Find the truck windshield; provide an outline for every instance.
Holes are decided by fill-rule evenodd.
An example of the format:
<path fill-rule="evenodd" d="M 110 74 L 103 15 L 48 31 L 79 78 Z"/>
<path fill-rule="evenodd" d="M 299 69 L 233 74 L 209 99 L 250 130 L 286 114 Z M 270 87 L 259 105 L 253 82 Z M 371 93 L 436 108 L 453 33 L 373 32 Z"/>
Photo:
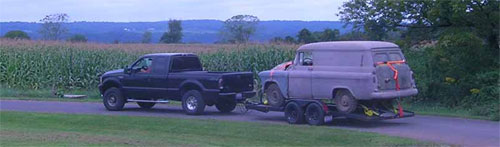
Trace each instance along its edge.
<path fill-rule="evenodd" d="M 176 72 L 181 71 L 201 71 L 202 69 L 201 63 L 197 57 L 174 57 L 172 61 L 171 70 L 172 71 Z"/>

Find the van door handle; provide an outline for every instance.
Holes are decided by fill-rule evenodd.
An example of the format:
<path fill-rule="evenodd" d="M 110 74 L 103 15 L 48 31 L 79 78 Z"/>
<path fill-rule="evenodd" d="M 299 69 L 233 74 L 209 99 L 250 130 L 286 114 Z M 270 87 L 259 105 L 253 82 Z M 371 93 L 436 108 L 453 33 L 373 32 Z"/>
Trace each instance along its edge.
<path fill-rule="evenodd" d="M 309 66 L 308 71 L 312 71 L 313 69 L 314 68 L 310 67 Z"/>

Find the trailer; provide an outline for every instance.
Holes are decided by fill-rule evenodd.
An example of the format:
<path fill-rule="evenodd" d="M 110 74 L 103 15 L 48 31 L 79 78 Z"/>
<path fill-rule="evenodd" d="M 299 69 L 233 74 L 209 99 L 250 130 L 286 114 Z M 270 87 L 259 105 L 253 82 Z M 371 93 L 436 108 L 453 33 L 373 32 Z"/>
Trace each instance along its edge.
<path fill-rule="evenodd" d="M 284 112 L 284 115 L 288 123 L 293 124 L 300 124 L 306 122 L 311 125 L 321 125 L 325 123 L 325 117 L 331 116 L 332 118 L 343 117 L 349 119 L 364 121 L 377 121 L 382 120 L 402 118 L 409 117 L 413 117 L 416 113 L 402 109 L 398 102 L 398 109 L 391 106 L 387 106 L 377 105 L 373 102 L 371 103 L 376 105 L 365 106 L 368 104 L 359 104 L 356 110 L 352 113 L 345 113 L 337 111 L 334 103 L 331 103 L 320 100 L 310 99 L 294 99 L 286 100 L 283 106 L 278 107 L 269 105 L 262 101 L 262 97 L 260 102 L 256 103 L 247 101 L 245 104 L 246 109 L 251 110 L 255 110 L 266 113 L 272 111 L 280 112 Z"/>

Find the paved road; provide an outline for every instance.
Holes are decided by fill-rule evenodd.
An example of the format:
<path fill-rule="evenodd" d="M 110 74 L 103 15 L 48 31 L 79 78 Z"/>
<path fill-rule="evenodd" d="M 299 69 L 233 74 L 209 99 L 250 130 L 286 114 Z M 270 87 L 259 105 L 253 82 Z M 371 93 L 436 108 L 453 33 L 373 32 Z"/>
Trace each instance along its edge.
<path fill-rule="evenodd" d="M 375 122 L 351 122 L 344 119 L 338 119 L 328 120 L 327 126 L 334 128 L 350 129 L 355 130 L 373 132 L 395 136 L 399 136 L 417 139 L 458 145 L 471 146 L 500 146 L 500 123 L 491 121 L 465 119 L 429 116 L 415 116 L 415 117 Z M 0 111 L 7 111 L 41 112 L 56 113 L 89 114 L 114 115 L 152 116 L 157 117 L 176 117 L 185 118 L 229 120 L 236 121 L 246 121 L 286 124 L 282 113 L 277 112 L 263 113 L 256 111 L 250 111 L 243 114 L 243 112 L 236 110 L 232 113 L 228 114 L 224 114 L 218 113 L 216 109 L 208 106 L 206 115 L 196 116 L 189 116 L 184 114 L 180 106 L 170 105 L 158 105 L 150 110 L 146 110 L 140 109 L 135 103 L 128 103 L 123 111 L 114 112 L 106 110 L 102 104 L 98 103 L 62 102 L 10 100 L 0 100 Z"/>

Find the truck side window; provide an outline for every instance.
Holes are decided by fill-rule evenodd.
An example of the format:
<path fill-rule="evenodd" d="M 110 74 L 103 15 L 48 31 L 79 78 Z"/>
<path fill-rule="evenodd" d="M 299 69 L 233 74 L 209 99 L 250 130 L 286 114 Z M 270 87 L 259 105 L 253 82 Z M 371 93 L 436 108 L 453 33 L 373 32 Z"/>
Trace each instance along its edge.
<path fill-rule="evenodd" d="M 304 66 L 312 66 L 313 64 L 313 57 L 311 52 L 304 52 L 302 53 L 303 52 L 299 53 L 300 61 L 301 65 Z"/>
<path fill-rule="evenodd" d="M 141 73 L 151 73 L 152 68 L 153 60 L 152 58 L 146 57 L 141 59 L 137 62 L 136 63 L 132 68 L 133 70 L 138 72 Z"/>
<path fill-rule="evenodd" d="M 201 71 L 202 69 L 202 67 L 198 57 L 173 57 L 171 65 L 171 71 L 175 72 L 182 71 Z"/>

